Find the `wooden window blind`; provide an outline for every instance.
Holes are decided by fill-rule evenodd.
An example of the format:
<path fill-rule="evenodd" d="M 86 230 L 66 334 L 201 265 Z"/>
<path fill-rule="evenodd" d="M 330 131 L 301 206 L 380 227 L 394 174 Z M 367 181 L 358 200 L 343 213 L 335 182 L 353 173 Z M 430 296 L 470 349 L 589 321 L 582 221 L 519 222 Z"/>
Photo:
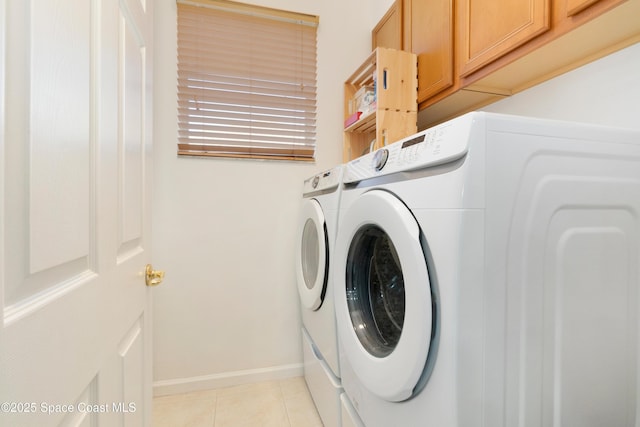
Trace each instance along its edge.
<path fill-rule="evenodd" d="M 178 155 L 212 156 L 310 161 L 314 159 L 316 138 L 316 43 L 317 17 L 221 0 L 178 0 L 178 120 L 179 130 Z"/>

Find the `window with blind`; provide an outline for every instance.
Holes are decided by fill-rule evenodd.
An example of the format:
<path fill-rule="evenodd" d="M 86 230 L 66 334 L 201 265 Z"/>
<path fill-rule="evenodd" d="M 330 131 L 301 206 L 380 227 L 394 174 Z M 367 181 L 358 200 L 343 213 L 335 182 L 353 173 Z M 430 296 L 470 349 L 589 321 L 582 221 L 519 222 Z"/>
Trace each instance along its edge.
<path fill-rule="evenodd" d="M 178 154 L 192 156 L 213 156 L 310 161 L 314 159 L 316 138 L 316 41 L 317 17 L 221 0 L 178 0 L 178 117 L 179 131 Z"/>

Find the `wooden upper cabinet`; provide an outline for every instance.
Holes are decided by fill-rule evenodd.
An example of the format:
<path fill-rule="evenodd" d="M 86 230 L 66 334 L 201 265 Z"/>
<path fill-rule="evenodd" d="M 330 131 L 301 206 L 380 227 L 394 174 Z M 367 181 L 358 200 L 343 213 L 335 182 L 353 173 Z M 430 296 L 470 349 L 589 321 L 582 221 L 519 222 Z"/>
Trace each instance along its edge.
<path fill-rule="evenodd" d="M 573 16 L 591 6 L 601 0 L 566 0 L 567 10 L 567 16 Z"/>
<path fill-rule="evenodd" d="M 551 22 L 550 13 L 550 0 L 461 0 L 457 2 L 458 7 L 456 24 L 459 37 L 458 42 L 459 74 L 463 77 L 475 71 L 550 29 Z M 585 3 L 590 0 L 570 0 L 576 3 Z"/>
<path fill-rule="evenodd" d="M 374 46 L 397 46 L 399 36 L 401 49 L 417 54 L 418 70 L 418 103 L 421 111 L 419 128 L 424 128 L 497 101 L 637 42 L 640 38 L 640 0 L 397 0 L 372 34 Z"/>
<path fill-rule="evenodd" d="M 399 50 L 403 50 L 403 21 L 402 0 L 396 0 L 387 12 L 372 31 L 372 51 L 379 47 L 389 48 Z"/>
<path fill-rule="evenodd" d="M 422 102 L 454 84 L 454 9 L 453 0 L 403 0 L 404 28 L 404 41 L 405 49 L 418 55 L 418 103 Z"/>

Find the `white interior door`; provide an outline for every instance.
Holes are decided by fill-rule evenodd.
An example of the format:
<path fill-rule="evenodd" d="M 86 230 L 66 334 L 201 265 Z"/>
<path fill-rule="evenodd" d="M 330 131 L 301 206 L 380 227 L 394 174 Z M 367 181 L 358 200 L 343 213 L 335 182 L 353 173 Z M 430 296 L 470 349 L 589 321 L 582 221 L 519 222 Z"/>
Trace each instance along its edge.
<path fill-rule="evenodd" d="M 151 378 L 149 289 L 145 285 L 143 271 L 150 258 L 151 97 L 152 7 L 150 0 L 0 0 L 0 153 L 0 229 L 0 426 L 108 425 L 150 426 Z"/>

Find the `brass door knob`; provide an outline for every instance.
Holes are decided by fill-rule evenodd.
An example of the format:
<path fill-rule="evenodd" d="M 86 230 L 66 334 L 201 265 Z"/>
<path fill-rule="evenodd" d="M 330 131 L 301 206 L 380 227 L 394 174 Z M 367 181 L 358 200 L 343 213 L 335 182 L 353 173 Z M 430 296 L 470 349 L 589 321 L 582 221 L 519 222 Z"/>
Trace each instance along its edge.
<path fill-rule="evenodd" d="M 145 270 L 145 282 L 147 286 L 157 286 L 163 281 L 165 273 L 164 271 L 157 270 L 153 270 L 152 264 L 147 264 Z"/>

